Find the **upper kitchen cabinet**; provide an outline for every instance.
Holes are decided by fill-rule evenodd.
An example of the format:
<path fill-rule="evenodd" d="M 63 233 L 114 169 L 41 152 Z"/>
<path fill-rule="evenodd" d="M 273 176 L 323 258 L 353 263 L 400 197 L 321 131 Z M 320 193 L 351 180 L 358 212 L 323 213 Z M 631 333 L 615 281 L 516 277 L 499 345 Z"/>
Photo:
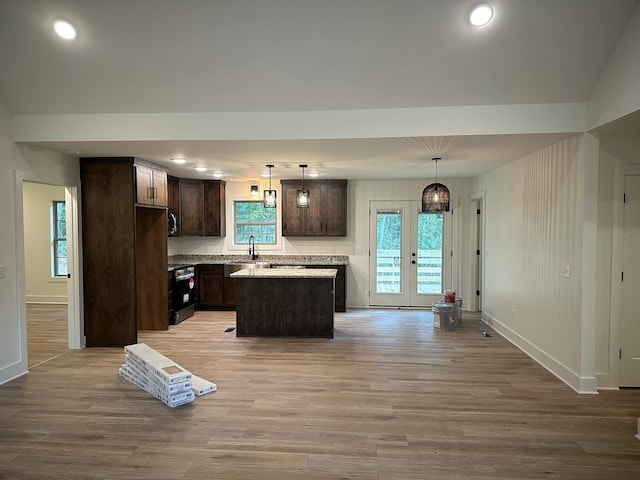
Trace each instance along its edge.
<path fill-rule="evenodd" d="M 135 170 L 136 196 L 136 203 L 140 205 L 163 207 L 167 207 L 167 172 L 159 167 L 136 159 L 134 166 Z"/>
<path fill-rule="evenodd" d="M 281 180 L 283 201 L 282 206 L 282 236 L 347 236 L 347 180 L 311 180 L 305 181 L 305 188 L 309 190 L 309 208 L 297 208 L 296 203 L 296 191 L 301 188 L 301 180 Z"/>
<path fill-rule="evenodd" d="M 226 236 L 225 198 L 226 182 L 218 180 L 196 180 L 180 179 L 180 236 Z"/>
<path fill-rule="evenodd" d="M 82 194 L 82 229 L 84 328 L 87 346 L 122 346 L 137 342 L 137 330 L 164 330 L 168 329 L 167 314 L 168 295 L 167 286 L 167 208 L 152 208 L 136 203 L 137 184 L 135 159 L 128 157 L 112 158 L 81 158 L 80 163 Z"/>
<path fill-rule="evenodd" d="M 180 182 L 179 178 L 171 176 L 167 176 L 167 199 L 169 231 L 169 236 L 175 237 L 180 236 Z"/>

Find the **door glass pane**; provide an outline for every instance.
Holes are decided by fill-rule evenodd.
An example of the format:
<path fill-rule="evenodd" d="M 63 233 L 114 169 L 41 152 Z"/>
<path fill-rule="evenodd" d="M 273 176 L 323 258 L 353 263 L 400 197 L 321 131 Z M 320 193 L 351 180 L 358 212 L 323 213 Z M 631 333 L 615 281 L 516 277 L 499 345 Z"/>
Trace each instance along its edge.
<path fill-rule="evenodd" d="M 401 293 L 402 289 L 402 265 L 401 260 L 402 254 L 401 250 L 402 240 L 402 216 L 401 211 L 378 211 L 376 217 L 376 293 Z"/>
<path fill-rule="evenodd" d="M 427 294 L 442 293 L 442 275 L 443 253 L 443 214 L 418 213 L 418 223 L 417 238 L 418 242 L 417 263 L 417 293 Z"/>

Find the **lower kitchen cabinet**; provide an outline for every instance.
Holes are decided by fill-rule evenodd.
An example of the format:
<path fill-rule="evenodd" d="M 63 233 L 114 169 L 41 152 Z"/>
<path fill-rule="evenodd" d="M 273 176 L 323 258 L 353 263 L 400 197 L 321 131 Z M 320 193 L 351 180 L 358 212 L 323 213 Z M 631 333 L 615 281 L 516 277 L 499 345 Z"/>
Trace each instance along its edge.
<path fill-rule="evenodd" d="M 236 280 L 229 277 L 224 277 L 224 264 L 200 264 L 198 267 L 198 308 L 204 310 L 235 310 L 236 304 Z"/>
<path fill-rule="evenodd" d="M 310 268 L 325 269 L 329 268 L 333 269 L 337 269 L 337 275 L 335 279 L 335 312 L 346 312 L 346 265 L 306 265 L 305 268 Z"/>
<path fill-rule="evenodd" d="M 198 273 L 197 286 L 198 284 L 198 299 L 197 308 L 203 310 L 209 310 L 232 311 L 236 310 L 237 300 L 237 279 L 225 276 L 224 271 L 224 264 L 200 264 L 197 269 Z M 335 312 L 346 312 L 346 265 L 322 265 L 305 265 L 305 268 L 325 269 L 329 268 L 337 270 L 337 275 L 335 279 Z"/>

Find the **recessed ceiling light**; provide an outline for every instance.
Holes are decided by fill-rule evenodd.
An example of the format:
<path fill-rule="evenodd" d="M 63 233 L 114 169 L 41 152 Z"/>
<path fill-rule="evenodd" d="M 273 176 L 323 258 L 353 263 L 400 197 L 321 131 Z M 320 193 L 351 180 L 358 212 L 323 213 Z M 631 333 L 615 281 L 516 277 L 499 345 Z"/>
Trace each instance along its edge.
<path fill-rule="evenodd" d="M 174 163 L 178 164 L 182 164 L 186 163 L 187 160 L 184 158 L 173 158 L 171 159 Z"/>
<path fill-rule="evenodd" d="M 77 34 L 76 30 L 74 26 L 68 22 L 64 20 L 56 20 L 54 23 L 54 29 L 57 35 L 66 40 L 72 40 L 76 38 Z"/>
<path fill-rule="evenodd" d="M 212 174 L 214 178 L 219 178 L 223 177 L 223 174 L 218 172 L 216 172 Z"/>
<path fill-rule="evenodd" d="M 319 175 L 319 173 L 317 172 L 311 172 L 307 174 L 311 177 L 318 177 Z"/>
<path fill-rule="evenodd" d="M 202 172 L 206 171 L 207 169 L 207 167 L 203 166 L 198 166 L 194 167 L 197 171 Z"/>
<path fill-rule="evenodd" d="M 481 27 L 487 25 L 491 20 L 493 16 L 493 9 L 491 5 L 487 3 L 480 3 L 473 7 L 469 15 L 469 21 L 472 26 L 477 27 Z"/>

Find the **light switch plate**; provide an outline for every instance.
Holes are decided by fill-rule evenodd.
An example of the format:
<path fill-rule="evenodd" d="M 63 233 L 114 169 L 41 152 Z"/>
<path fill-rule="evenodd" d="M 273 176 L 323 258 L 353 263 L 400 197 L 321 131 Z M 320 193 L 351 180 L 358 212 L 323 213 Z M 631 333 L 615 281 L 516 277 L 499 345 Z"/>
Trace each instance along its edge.
<path fill-rule="evenodd" d="M 564 276 L 566 278 L 570 278 L 571 276 L 571 269 L 570 265 L 565 265 Z"/>

